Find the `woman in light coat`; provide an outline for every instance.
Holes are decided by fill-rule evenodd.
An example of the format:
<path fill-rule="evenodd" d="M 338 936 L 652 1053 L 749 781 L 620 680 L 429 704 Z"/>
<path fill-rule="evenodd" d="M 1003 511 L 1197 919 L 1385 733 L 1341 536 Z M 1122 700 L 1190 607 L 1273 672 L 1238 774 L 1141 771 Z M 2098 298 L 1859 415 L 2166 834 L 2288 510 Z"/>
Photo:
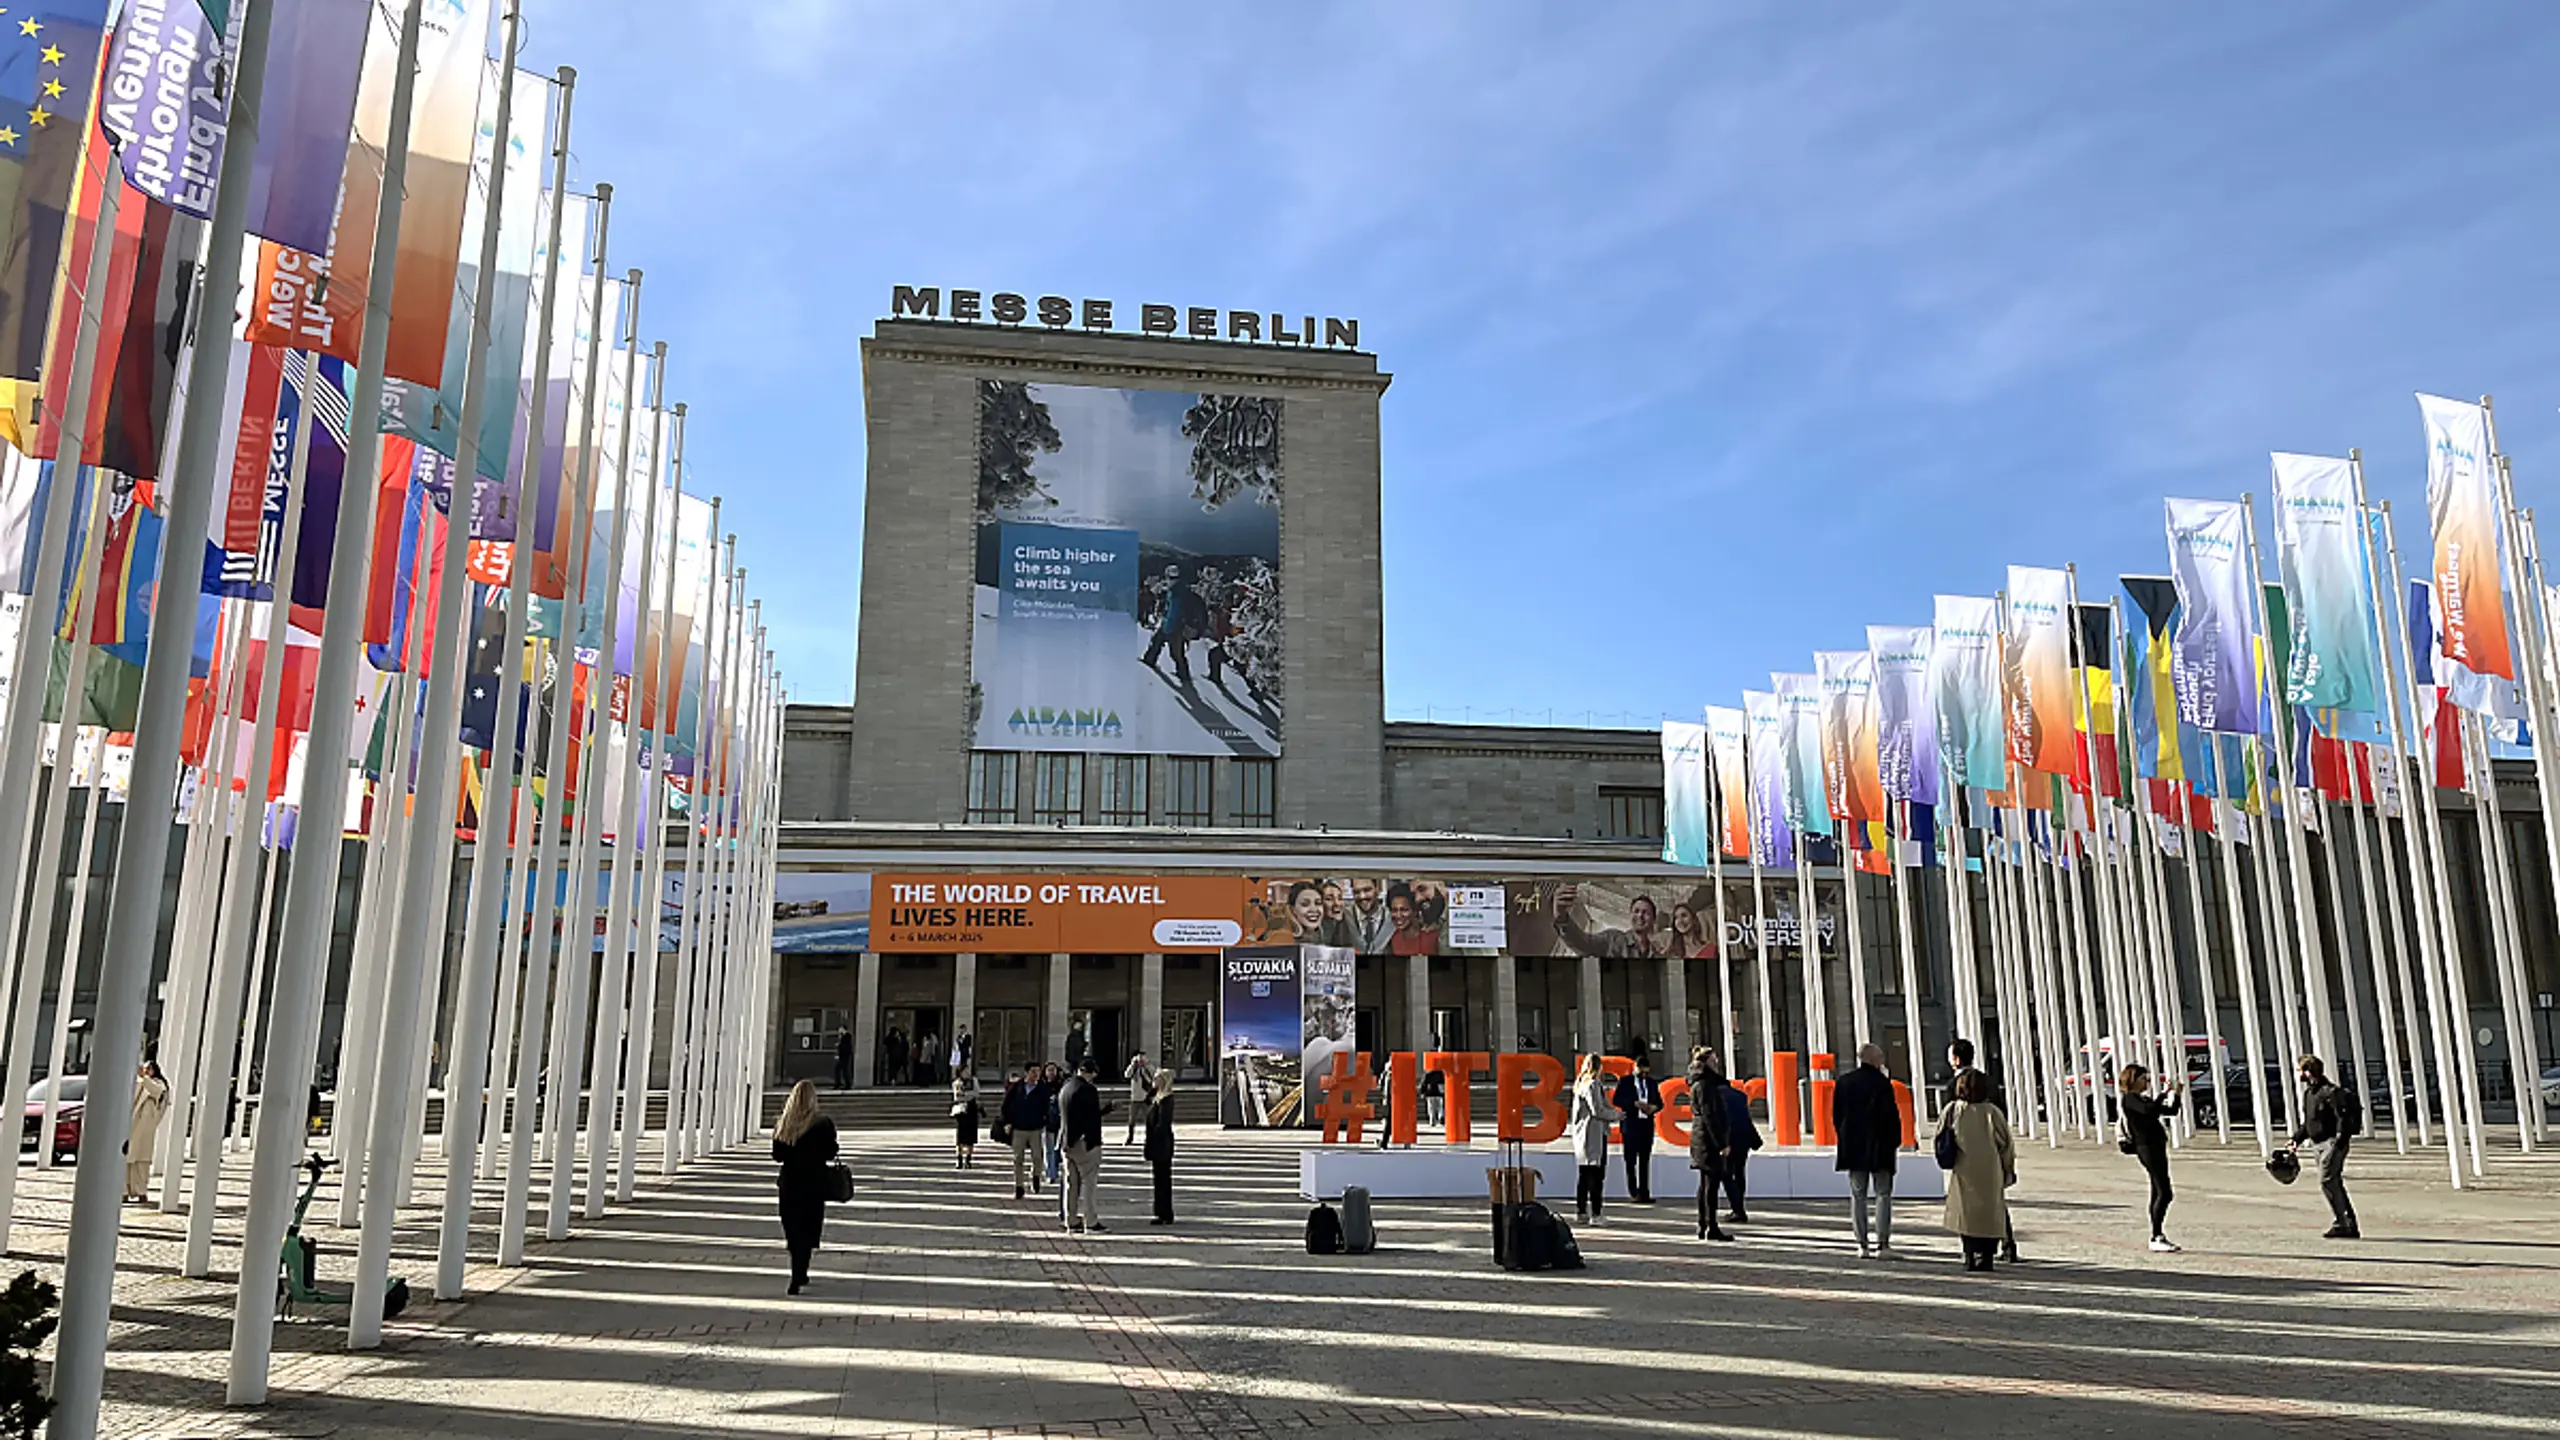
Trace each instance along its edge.
<path fill-rule="evenodd" d="M 145 1058 L 138 1067 L 131 1119 L 123 1197 L 128 1203 L 147 1199 L 157 1134 L 169 1106 L 169 1090 L 155 1063 Z"/>
<path fill-rule="evenodd" d="M 1941 1117 L 1938 1133 L 1952 1133 L 1959 1152 L 1955 1166 L 1946 1172 L 1945 1226 L 1962 1238 L 1967 1271 L 1991 1272 L 1997 1248 L 2009 1230 L 2007 1188 L 2016 1182 L 2015 1141 L 2004 1113 L 1991 1101 L 1989 1079 L 1979 1070 L 1966 1070 L 1957 1079 L 1954 1102 Z"/>
<path fill-rule="evenodd" d="M 1577 1218 L 1587 1223 L 1601 1219 L 1610 1129 L 1617 1115 L 1611 1101 L 1613 1079 L 1603 1070 L 1600 1056 L 1596 1053 L 1585 1056 L 1573 1089 L 1567 1132 L 1573 1144 L 1578 1170 L 1576 1201 Z"/>
<path fill-rule="evenodd" d="M 975 1146 L 978 1142 L 982 1110 L 979 1084 L 975 1079 L 973 1067 L 964 1063 L 957 1067 L 951 1086 L 952 1101 L 949 1114 L 954 1126 L 955 1168 L 969 1168 L 973 1162 Z"/>

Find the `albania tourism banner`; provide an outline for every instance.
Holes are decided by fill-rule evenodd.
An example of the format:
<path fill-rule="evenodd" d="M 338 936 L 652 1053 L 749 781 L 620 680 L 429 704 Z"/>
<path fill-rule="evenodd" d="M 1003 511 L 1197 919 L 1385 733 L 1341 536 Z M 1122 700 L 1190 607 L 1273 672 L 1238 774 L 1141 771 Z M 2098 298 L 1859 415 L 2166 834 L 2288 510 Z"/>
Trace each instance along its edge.
<path fill-rule="evenodd" d="M 2003 687 L 2010 758 L 2025 768 L 2065 776 L 2075 773 L 2076 719 L 2066 623 L 2070 589 L 2069 573 L 2057 569 L 2009 566 L 2009 608 Z"/>
<path fill-rule="evenodd" d="M 1220 961 L 1221 1123 L 1230 1128 L 1300 1128 L 1313 1125 L 1316 1096 L 1308 1092 L 1303 1081 L 1330 1068 L 1336 1053 L 1356 1050 L 1356 956 L 1338 947 L 1285 945 L 1230 948 Z"/>
<path fill-rule="evenodd" d="M 1703 868 L 1709 864 L 1707 729 L 1704 725 L 1666 720 L 1661 731 L 1665 814 L 1662 858 L 1666 863 Z"/>
<path fill-rule="evenodd" d="M 1939 792 L 1938 738 L 1931 705 L 1929 681 L 1934 632 L 1928 626 L 1869 626 L 1867 631 L 1873 668 L 1873 710 L 1876 724 L 1875 745 L 1879 781 L 1889 798 L 1936 805 Z"/>
<path fill-rule="evenodd" d="M 2172 498 L 2166 501 L 2167 538 L 2180 612 L 2172 645 L 2172 674 L 2180 722 L 2198 729 L 2227 734 L 2255 734 L 2259 729 L 2259 695 L 2252 655 L 2254 597 L 2243 552 L 2245 515 L 2237 502 Z"/>
<path fill-rule="evenodd" d="M 2291 640 L 2286 686 L 2288 703 L 2306 708 L 2371 713 L 2379 710 L 2372 613 L 2352 462 L 2342 459 L 2278 453 L 2271 456 L 2280 571 L 2290 610 Z"/>
<path fill-rule="evenodd" d="M 1282 406 L 1278 398 L 981 380 L 980 385 L 971 663 L 974 742 L 978 749 L 1271 757 L 1279 755 L 1285 701 L 1279 540 Z"/>
<path fill-rule="evenodd" d="M 1793 839 L 1788 822 L 1787 777 L 1789 758 L 1784 714 L 1779 697 L 1771 692 L 1744 691 L 1743 700 L 1749 729 L 1747 754 L 1750 838 L 1752 863 L 1765 868 L 1785 868 L 1793 865 Z"/>
<path fill-rule="evenodd" d="M 1829 836 L 1832 832 L 1831 811 L 1825 794 L 1821 726 L 1821 684 L 1815 673 L 1772 673 L 1781 725 L 1784 822 L 1796 833 Z"/>
<path fill-rule="evenodd" d="M 1833 820 L 1862 823 L 1887 819 L 1878 769 L 1876 719 L 1873 701 L 1874 659 L 1869 651 L 1816 651 L 1816 672 L 1821 686 L 1820 735 L 1824 786 Z"/>
<path fill-rule="evenodd" d="M 2005 789 L 2007 760 L 2000 708 L 2000 669 L 1998 601 L 1988 597 L 1934 596 L 1934 622 L 1929 664 L 1930 692 L 1935 702 L 1941 751 L 1953 776 L 1964 785 L 1983 790 Z"/>
<path fill-rule="evenodd" d="M 1746 757 L 1746 737 L 1749 721 L 1746 711 L 1734 708 L 1711 706 L 1706 708 L 1707 724 L 1713 756 L 1718 816 L 1718 844 L 1723 854 L 1742 860 L 1751 854 L 1749 779 Z"/>
<path fill-rule="evenodd" d="M 2427 450 L 2427 496 L 2434 544 L 2431 578 L 2442 655 L 2477 674 L 2514 678 L 2503 611 L 2500 565 L 2498 500 L 2492 478 L 2486 416 L 2480 405 L 2420 394 Z"/>

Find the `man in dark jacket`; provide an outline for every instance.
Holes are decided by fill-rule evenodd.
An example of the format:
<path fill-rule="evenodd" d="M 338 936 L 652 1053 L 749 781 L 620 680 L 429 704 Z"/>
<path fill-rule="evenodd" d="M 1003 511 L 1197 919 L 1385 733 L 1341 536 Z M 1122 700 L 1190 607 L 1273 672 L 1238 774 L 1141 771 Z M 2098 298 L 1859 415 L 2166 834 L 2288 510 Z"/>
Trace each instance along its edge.
<path fill-rule="evenodd" d="M 834 1085 L 839 1091 L 851 1089 L 854 1061 L 854 1048 L 850 1029 L 840 1027 L 834 1049 Z"/>
<path fill-rule="evenodd" d="M 1172 1164 L 1175 1136 L 1175 1117 L 1171 1076 L 1158 1072 L 1146 1108 L 1144 1154 L 1151 1166 L 1153 1187 L 1153 1215 L 1150 1224 L 1165 1226 L 1174 1223 L 1172 1196 Z"/>
<path fill-rule="evenodd" d="M 1098 1216 L 1098 1186 L 1102 1144 L 1102 1117 L 1116 1107 L 1101 1098 L 1094 1061 L 1089 1054 L 1057 1094 L 1061 1120 L 1060 1150 L 1065 1164 L 1065 1182 L 1061 1190 L 1062 1221 L 1069 1232 L 1104 1231 Z"/>
<path fill-rule="evenodd" d="M 1891 1258 L 1890 1239 L 1894 1176 L 1902 1134 L 1900 1111 L 1891 1082 L 1883 1068 L 1885 1058 L 1881 1047 L 1868 1043 L 1858 1048 L 1858 1065 L 1835 1084 L 1833 1092 L 1833 1123 L 1837 1143 L 1835 1168 L 1849 1176 L 1854 1230 L 1862 1258 Z M 1874 1196 L 1874 1242 L 1869 1239 L 1869 1192 Z"/>
<path fill-rule="evenodd" d="M 1026 1174 L 1031 1192 L 1038 1193 L 1045 1165 L 1044 1132 L 1051 1095 L 1040 1080 L 1038 1066 L 1031 1066 L 1010 1079 L 1001 1101 L 1000 1116 L 1006 1127 L 1013 1158 L 1016 1199 L 1024 1198 Z"/>
<path fill-rule="evenodd" d="M 1649 1056 L 1641 1053 L 1634 1057 L 1634 1071 L 1618 1080 L 1611 1102 L 1620 1115 L 1623 1157 L 1631 1203 L 1653 1204 L 1650 1189 L 1650 1159 L 1656 1136 L 1654 1117 L 1661 1108 L 1659 1088 L 1650 1074 Z"/>
<path fill-rule="evenodd" d="M 2290 1137 L 2295 1149 L 2308 1142 L 2313 1148 L 2322 1193 L 2333 1211 L 2333 1226 L 2323 1234 L 2326 1239 L 2360 1239 L 2358 1221 L 2343 1181 L 2351 1138 L 2360 1129 L 2361 1109 L 2347 1093 L 2326 1078 L 2324 1062 L 2315 1056 L 2305 1056 L 2299 1062 L 2299 1074 L 2303 1089 L 2304 1115 Z"/>

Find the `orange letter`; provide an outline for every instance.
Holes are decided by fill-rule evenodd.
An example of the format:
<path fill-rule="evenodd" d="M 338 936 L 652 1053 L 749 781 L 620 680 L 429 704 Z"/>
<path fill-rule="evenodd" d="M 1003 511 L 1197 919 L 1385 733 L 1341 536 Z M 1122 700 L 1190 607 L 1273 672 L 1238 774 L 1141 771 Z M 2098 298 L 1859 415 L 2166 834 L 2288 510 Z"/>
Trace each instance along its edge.
<path fill-rule="evenodd" d="M 1684 1075 L 1662 1082 L 1657 1093 L 1662 1107 L 1655 1117 L 1656 1132 L 1664 1144 L 1685 1150 L 1689 1142 L 1688 1082 Z"/>
<path fill-rule="evenodd" d="M 1563 1133 L 1568 1114 L 1558 1101 L 1567 1079 L 1563 1063 L 1545 1054 L 1517 1053 L 1500 1055 L 1495 1064 L 1498 1138 L 1536 1144 L 1551 1141 Z M 1534 1129 L 1525 1122 L 1525 1110 L 1535 1107 L 1541 1116 Z"/>
<path fill-rule="evenodd" d="M 1773 1133 L 1770 1138 L 1779 1147 L 1794 1147 L 1800 1145 L 1802 1135 L 1801 1102 L 1797 1088 L 1798 1056 L 1796 1052 L 1777 1052 L 1771 1056 L 1771 1074 L 1767 1087 L 1768 1107 Z"/>
<path fill-rule="evenodd" d="M 1632 1075 L 1634 1071 L 1634 1061 L 1631 1057 L 1602 1055 L 1601 1060 L 1602 1071 L 1615 1079 Z M 1620 1125 L 1613 1121 L 1609 1134 L 1610 1143 L 1623 1145 L 1624 1139 Z"/>
<path fill-rule="evenodd" d="M 1903 1082 L 1897 1080 L 1891 1082 L 1902 1124 L 1902 1148 L 1917 1149 L 1917 1137 L 1915 1103 L 1911 1088 Z"/>
<path fill-rule="evenodd" d="M 1389 1081 L 1390 1117 L 1389 1126 L 1391 1143 L 1409 1146 L 1416 1143 L 1419 1106 L 1419 1079 L 1416 1053 L 1398 1051 L 1391 1055 Z"/>
<path fill-rule="evenodd" d="M 1321 1124 L 1320 1143 L 1333 1144 L 1339 1131 L 1348 1144 L 1360 1144 L 1363 1122 L 1375 1114 L 1368 1100 L 1374 1079 L 1366 1052 L 1335 1051 L 1330 1070 L 1318 1079 L 1323 1095 L 1313 1112 Z"/>
<path fill-rule="evenodd" d="M 1444 1075 L 1444 1140 L 1451 1144 L 1468 1144 L 1471 1139 L 1471 1076 L 1492 1069 L 1489 1052 L 1425 1052 L 1423 1066 Z"/>

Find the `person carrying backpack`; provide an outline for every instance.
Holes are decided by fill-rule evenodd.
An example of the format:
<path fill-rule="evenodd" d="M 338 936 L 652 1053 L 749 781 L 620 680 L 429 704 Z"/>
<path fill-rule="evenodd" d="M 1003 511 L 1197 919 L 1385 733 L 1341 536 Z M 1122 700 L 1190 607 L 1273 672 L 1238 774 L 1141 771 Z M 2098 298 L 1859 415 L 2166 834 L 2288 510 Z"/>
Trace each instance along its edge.
<path fill-rule="evenodd" d="M 2306 1143 L 2312 1145 L 2322 1192 L 2333 1212 L 2333 1225 L 2323 1235 L 2330 1239 L 2360 1239 L 2359 1225 L 2343 1178 L 2351 1141 L 2362 1130 L 2362 1106 L 2355 1096 L 2326 1078 L 2324 1062 L 2317 1056 L 2305 1055 L 2298 1062 L 2304 1106 L 2301 1122 L 2292 1133 L 2291 1144 L 2297 1151 Z"/>

